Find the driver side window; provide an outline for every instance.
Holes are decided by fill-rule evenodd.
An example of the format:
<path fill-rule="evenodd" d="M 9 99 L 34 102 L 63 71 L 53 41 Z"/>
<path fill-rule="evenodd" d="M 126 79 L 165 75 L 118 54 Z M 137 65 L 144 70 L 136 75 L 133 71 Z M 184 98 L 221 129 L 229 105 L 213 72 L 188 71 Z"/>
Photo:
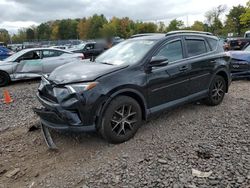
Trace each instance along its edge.
<path fill-rule="evenodd" d="M 41 58 L 40 54 L 41 56 L 40 51 L 31 51 L 29 52 L 28 52 L 19 58 L 20 62 L 22 60 L 33 60 L 40 59 Z"/>
<path fill-rule="evenodd" d="M 178 41 L 175 41 L 168 43 L 162 47 L 162 48 L 158 53 L 156 56 L 163 56 L 167 58 L 169 62 L 169 63 L 179 60 L 183 59 L 183 55 L 182 46 L 181 40 L 176 40 Z"/>

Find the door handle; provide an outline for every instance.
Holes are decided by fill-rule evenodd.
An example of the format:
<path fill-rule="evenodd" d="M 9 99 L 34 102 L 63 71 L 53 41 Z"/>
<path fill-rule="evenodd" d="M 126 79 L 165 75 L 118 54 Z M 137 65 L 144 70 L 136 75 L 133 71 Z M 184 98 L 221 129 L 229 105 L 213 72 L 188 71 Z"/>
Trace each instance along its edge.
<path fill-rule="evenodd" d="M 188 65 L 184 65 L 184 66 L 179 67 L 179 71 L 184 71 L 188 70 Z"/>

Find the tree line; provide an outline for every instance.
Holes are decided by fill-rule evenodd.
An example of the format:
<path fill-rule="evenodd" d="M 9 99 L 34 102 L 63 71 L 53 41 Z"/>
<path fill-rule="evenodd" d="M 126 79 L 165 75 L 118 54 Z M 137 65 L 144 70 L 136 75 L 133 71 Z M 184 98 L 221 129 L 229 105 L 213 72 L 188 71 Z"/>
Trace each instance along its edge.
<path fill-rule="evenodd" d="M 211 33 L 221 36 L 227 36 L 228 33 L 232 33 L 236 36 L 241 36 L 245 31 L 250 29 L 250 0 L 249 0 L 245 6 L 240 5 L 232 7 L 226 17 L 225 23 L 221 18 L 228 8 L 224 5 L 221 5 L 205 13 L 206 20 L 203 22 L 199 21 L 195 21 L 191 27 L 185 27 L 184 22 L 175 18 L 167 25 L 163 22 L 148 22 L 134 21 L 127 17 L 121 18 L 114 17 L 109 20 L 103 15 L 94 14 L 93 16 L 76 19 L 65 19 L 45 22 L 37 26 L 33 26 L 26 28 L 19 29 L 17 33 L 11 36 L 6 29 L 0 29 L 0 41 L 7 43 L 13 42 L 14 43 L 20 43 L 26 41 L 56 40 L 73 39 L 93 39 L 105 37 L 118 36 L 123 38 L 127 38 L 134 34 L 143 33 L 165 32 L 182 29 L 213 32 Z"/>

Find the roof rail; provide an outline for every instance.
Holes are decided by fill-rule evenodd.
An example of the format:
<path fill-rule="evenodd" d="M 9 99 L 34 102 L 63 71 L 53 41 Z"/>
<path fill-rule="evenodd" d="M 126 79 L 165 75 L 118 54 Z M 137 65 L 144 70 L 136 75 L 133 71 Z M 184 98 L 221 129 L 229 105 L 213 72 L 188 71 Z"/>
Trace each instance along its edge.
<path fill-rule="evenodd" d="M 178 31 L 173 31 L 166 33 L 166 36 L 168 36 L 176 34 L 186 34 L 184 33 L 189 34 L 200 34 L 213 36 L 213 34 L 209 32 L 196 31 L 188 30 L 180 30 Z"/>
<path fill-rule="evenodd" d="M 142 33 L 140 34 L 136 34 L 131 36 L 130 38 L 134 38 L 148 36 L 158 35 L 162 35 L 165 33 Z"/>

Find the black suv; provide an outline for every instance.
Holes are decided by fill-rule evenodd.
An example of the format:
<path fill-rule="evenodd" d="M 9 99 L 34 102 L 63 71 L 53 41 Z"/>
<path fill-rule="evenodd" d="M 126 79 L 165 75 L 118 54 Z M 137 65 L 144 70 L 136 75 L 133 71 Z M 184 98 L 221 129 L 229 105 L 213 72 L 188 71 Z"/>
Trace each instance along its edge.
<path fill-rule="evenodd" d="M 96 57 L 102 53 L 105 49 L 105 43 L 101 42 L 85 42 L 83 43 L 82 43 L 78 45 L 74 48 L 70 49 L 69 51 L 76 53 L 83 53 L 85 59 L 92 59 Z"/>
<path fill-rule="evenodd" d="M 124 41 L 103 53 L 93 62 L 87 60 L 76 63 L 64 65 L 58 68 L 47 77 L 43 77 L 37 95 L 39 100 L 45 108 L 41 109 L 35 109 L 35 111 L 40 117 L 44 131 L 47 127 L 55 129 L 91 131 L 97 130 L 108 141 L 114 143 L 120 143 L 129 140 L 136 132 L 142 123 L 142 120 L 146 120 L 154 114 L 181 104 L 193 101 L 204 100 L 206 104 L 214 106 L 220 104 L 228 90 L 231 80 L 229 66 L 231 58 L 224 51 L 217 38 L 209 33 L 180 31 L 163 34 L 153 34 L 146 36 L 132 38 Z M 46 130 L 45 135 L 49 134 Z"/>

